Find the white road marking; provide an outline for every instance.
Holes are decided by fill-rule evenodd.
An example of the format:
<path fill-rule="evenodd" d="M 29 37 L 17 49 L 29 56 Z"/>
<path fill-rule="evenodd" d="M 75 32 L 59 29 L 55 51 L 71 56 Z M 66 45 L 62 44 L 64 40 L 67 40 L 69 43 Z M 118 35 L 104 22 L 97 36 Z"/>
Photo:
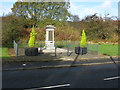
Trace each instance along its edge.
<path fill-rule="evenodd" d="M 118 76 L 116 77 L 106 78 L 103 80 L 109 80 L 116 79 L 120 78 L 120 76 Z"/>
<path fill-rule="evenodd" d="M 65 84 L 63 85 L 58 85 L 45 87 L 36 88 L 30 89 L 24 89 L 27 90 L 32 90 L 45 89 L 54 88 L 61 87 L 70 86 L 70 84 Z"/>

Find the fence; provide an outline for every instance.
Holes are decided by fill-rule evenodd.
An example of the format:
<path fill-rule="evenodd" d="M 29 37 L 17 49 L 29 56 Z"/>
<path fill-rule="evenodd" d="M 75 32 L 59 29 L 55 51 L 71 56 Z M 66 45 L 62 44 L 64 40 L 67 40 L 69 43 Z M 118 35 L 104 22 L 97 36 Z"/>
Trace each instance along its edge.
<path fill-rule="evenodd" d="M 55 48 L 56 46 L 55 55 L 57 52 L 57 48 L 65 49 L 67 51 L 63 53 L 65 54 L 64 55 L 70 56 L 72 54 L 70 53 L 75 53 L 75 47 L 81 46 L 80 45 L 80 41 L 55 41 Z M 19 47 L 18 46 L 16 42 L 14 40 L 14 49 L 16 53 L 16 55 L 17 57 L 19 52 L 20 57 L 22 55 L 24 55 L 24 50 L 27 46 L 28 48 L 28 43 L 26 41 L 23 43 L 18 42 L 19 46 Z M 86 45 L 88 53 L 89 54 L 98 54 L 98 44 L 88 44 Z M 43 41 L 37 40 L 35 43 L 35 47 L 40 48 L 44 48 L 45 44 L 45 41 Z M 19 51 L 18 51 L 18 47 L 19 49 Z"/>
<path fill-rule="evenodd" d="M 55 43 L 56 47 L 61 48 L 66 48 L 68 51 L 68 53 L 70 49 L 73 53 L 75 48 L 75 47 L 79 47 L 80 45 L 80 41 L 56 41 Z M 94 43 L 91 44 L 87 43 L 86 48 L 87 46 L 88 53 L 93 53 L 91 54 L 95 53 L 93 54 L 98 54 L 98 44 Z"/>
<path fill-rule="evenodd" d="M 18 45 L 15 41 L 14 39 L 13 43 L 14 47 L 14 50 L 16 54 L 17 57 L 18 55 Z"/>

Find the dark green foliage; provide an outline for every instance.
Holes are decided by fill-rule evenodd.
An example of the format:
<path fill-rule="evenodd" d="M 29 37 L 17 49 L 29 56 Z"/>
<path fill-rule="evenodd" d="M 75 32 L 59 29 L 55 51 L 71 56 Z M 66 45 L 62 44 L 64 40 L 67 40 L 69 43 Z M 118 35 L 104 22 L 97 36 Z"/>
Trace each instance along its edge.
<path fill-rule="evenodd" d="M 79 41 L 81 37 L 81 31 L 84 29 L 86 33 L 87 37 L 87 41 L 95 41 L 97 42 L 102 41 L 118 42 L 118 36 L 120 32 L 118 29 L 118 22 L 114 20 L 103 20 L 103 18 L 99 17 L 95 14 L 90 16 L 85 17 L 83 20 L 79 21 L 77 16 L 73 18 L 73 21 L 66 21 L 67 18 L 69 13 L 66 11 L 66 13 L 64 17 L 60 16 L 56 14 L 54 18 L 50 17 L 50 15 L 53 15 L 54 17 L 54 13 L 58 11 L 56 10 L 50 9 L 50 7 L 53 8 L 57 8 L 56 4 L 60 4 L 58 5 L 59 10 L 62 10 L 62 7 L 60 5 L 66 6 L 66 9 L 69 8 L 69 3 L 67 6 L 64 4 L 66 3 L 53 3 L 53 6 L 52 3 L 44 3 L 43 6 L 42 5 L 41 3 L 40 6 L 41 7 L 48 7 L 48 5 L 50 5 L 47 12 L 44 8 L 44 13 L 45 11 L 47 14 L 45 16 L 40 14 L 39 16 L 43 17 L 41 18 L 39 18 L 37 17 L 40 12 L 36 13 L 37 14 L 30 17 L 32 18 L 27 17 L 24 10 L 19 13 L 18 15 L 17 8 L 19 12 L 20 7 L 21 8 L 19 5 L 21 5 L 19 2 L 17 7 L 16 5 L 18 4 L 17 3 L 15 3 L 13 8 L 13 11 L 14 15 L 9 15 L 2 17 L 2 42 L 3 46 L 12 47 L 13 45 L 13 40 L 19 41 L 28 41 L 29 37 L 29 34 L 31 29 L 34 24 L 36 25 L 36 31 L 38 34 L 36 39 L 39 41 L 40 40 L 45 40 L 45 26 L 49 24 L 51 24 L 55 26 L 55 41 L 64 40 Z M 32 7 L 36 5 L 37 4 L 32 2 L 28 4 L 32 5 L 30 4 L 34 4 L 33 5 L 29 7 Z M 22 4 L 23 6 L 29 3 L 23 3 Z M 57 46 L 60 47 L 64 47 L 61 45 Z M 37 6 L 35 10 L 39 9 Z M 60 11 L 59 13 L 64 13 Z M 37 5 L 39 6 L 38 3 Z M 43 8 L 41 8 L 42 10 Z"/>
<path fill-rule="evenodd" d="M 70 3 L 68 2 L 15 2 L 15 4 L 13 6 L 12 11 L 15 16 L 22 17 L 26 19 L 34 20 L 32 22 L 36 25 L 40 27 L 44 27 L 45 25 L 50 24 L 55 25 L 57 21 L 58 24 L 60 20 L 61 21 L 66 21 L 70 16 L 70 12 L 69 14 L 68 10 L 70 7 Z"/>
<path fill-rule="evenodd" d="M 62 45 L 57 45 L 57 48 L 61 48 L 65 47 L 65 46 L 61 44 Z"/>
<path fill-rule="evenodd" d="M 22 18 L 19 18 L 11 15 L 9 16 L 2 17 L 2 42 L 3 46 L 10 47 L 14 46 L 13 45 L 13 40 L 14 40 L 18 41 L 19 39 L 22 35 L 22 31 L 23 27 L 22 26 L 24 25 L 23 20 Z"/>
<path fill-rule="evenodd" d="M 82 21 L 76 22 L 68 22 L 70 26 L 74 27 L 75 28 L 76 28 L 80 33 L 83 28 L 86 32 L 88 42 L 89 41 L 94 41 L 98 42 L 101 41 L 105 41 L 106 43 L 106 41 L 110 42 L 108 41 L 113 42 L 118 42 L 118 36 L 119 32 L 118 27 L 118 22 L 114 20 L 108 19 L 110 20 L 105 20 L 101 17 L 98 17 L 95 13 L 94 15 L 88 16 L 81 20 Z"/>
<path fill-rule="evenodd" d="M 80 19 L 78 15 L 71 15 L 71 17 L 70 17 L 73 22 L 78 22 Z"/>

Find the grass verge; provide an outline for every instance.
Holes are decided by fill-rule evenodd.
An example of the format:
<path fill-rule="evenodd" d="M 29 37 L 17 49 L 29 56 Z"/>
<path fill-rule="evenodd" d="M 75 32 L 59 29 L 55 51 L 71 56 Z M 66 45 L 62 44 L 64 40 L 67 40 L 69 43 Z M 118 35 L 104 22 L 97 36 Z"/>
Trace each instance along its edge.
<path fill-rule="evenodd" d="M 8 48 L 0 47 L 0 58 L 9 58 L 10 56 L 8 53 Z"/>
<path fill-rule="evenodd" d="M 98 53 L 101 53 L 106 55 L 115 56 L 119 56 L 120 54 L 118 51 L 118 46 L 119 48 L 118 44 L 114 45 L 110 44 L 102 44 L 100 45 L 99 45 L 98 49 Z"/>

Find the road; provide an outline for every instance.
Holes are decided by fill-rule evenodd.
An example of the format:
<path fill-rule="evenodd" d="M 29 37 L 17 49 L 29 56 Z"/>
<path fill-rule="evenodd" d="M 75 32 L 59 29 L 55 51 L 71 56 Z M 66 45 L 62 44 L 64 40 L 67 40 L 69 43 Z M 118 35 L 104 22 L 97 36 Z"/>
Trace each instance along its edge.
<path fill-rule="evenodd" d="M 69 88 L 118 88 L 118 83 L 119 85 L 120 79 L 118 77 L 118 73 L 119 71 L 115 64 L 114 63 L 112 64 L 94 65 L 90 66 L 81 66 L 77 67 L 61 68 L 57 68 L 43 69 L 25 70 L 6 71 L 3 71 L 2 74 L 2 84 L 3 88 L 19 88 L 30 89 L 46 87 L 61 85 L 63 85 L 67 84 L 69 86 L 62 86 L 60 87 Z M 109 79 L 109 78 L 113 78 L 114 79 Z"/>

